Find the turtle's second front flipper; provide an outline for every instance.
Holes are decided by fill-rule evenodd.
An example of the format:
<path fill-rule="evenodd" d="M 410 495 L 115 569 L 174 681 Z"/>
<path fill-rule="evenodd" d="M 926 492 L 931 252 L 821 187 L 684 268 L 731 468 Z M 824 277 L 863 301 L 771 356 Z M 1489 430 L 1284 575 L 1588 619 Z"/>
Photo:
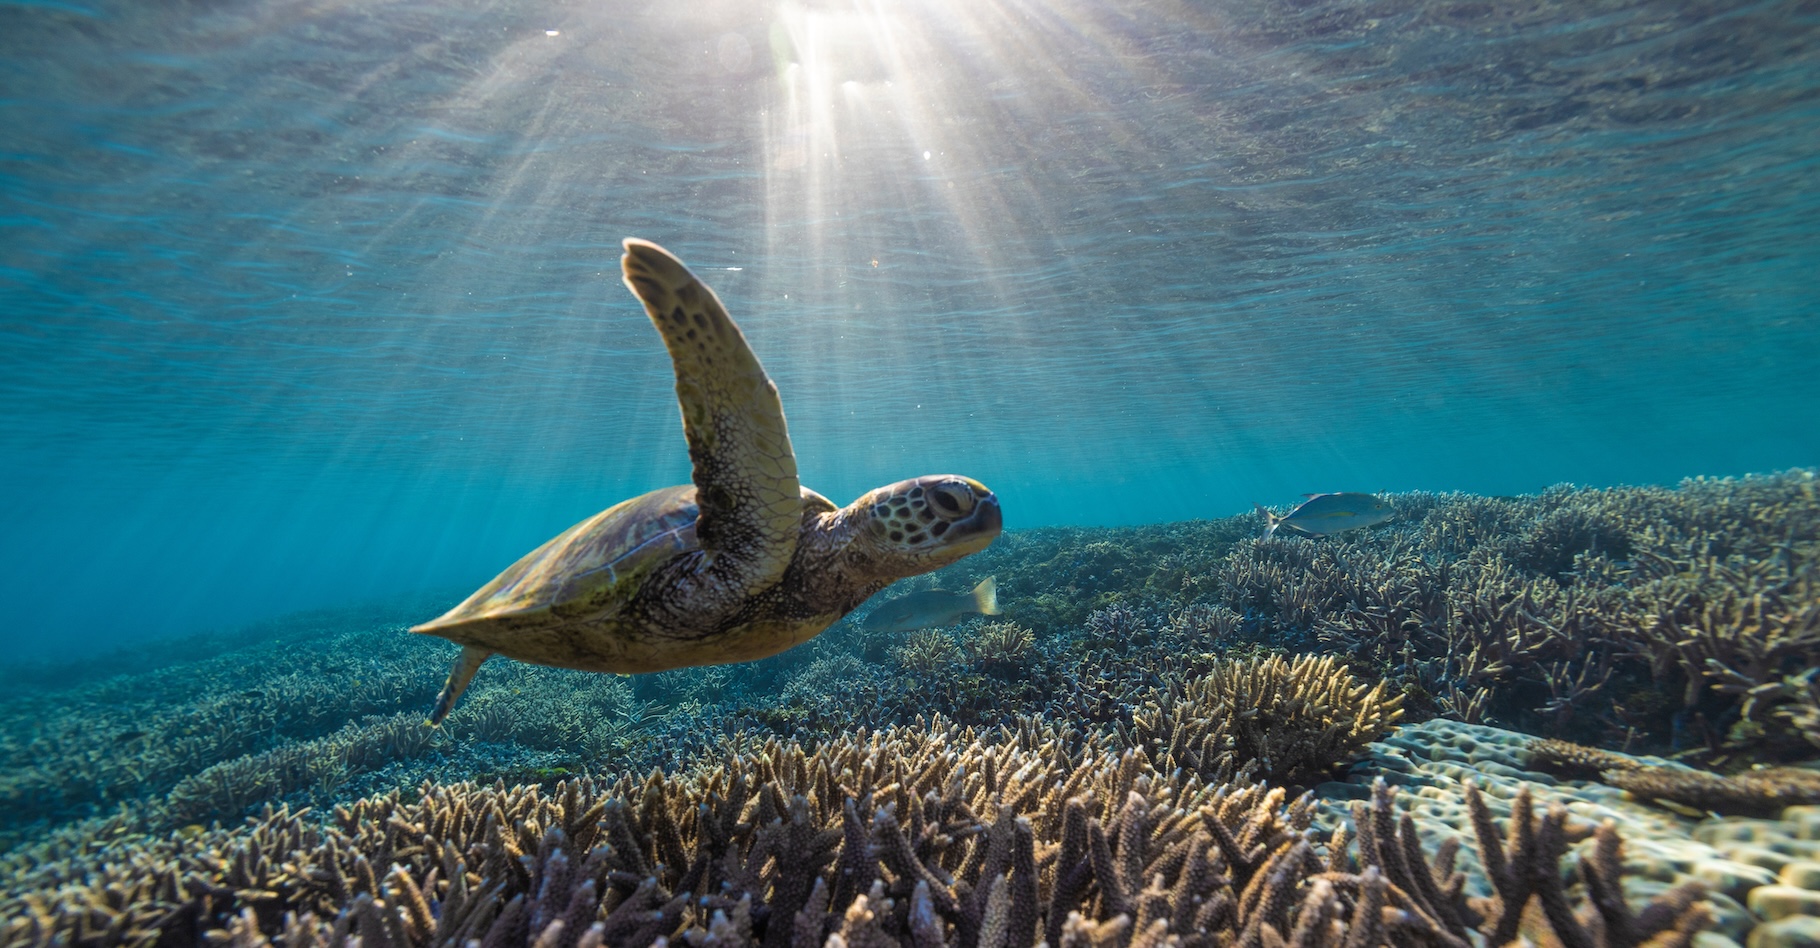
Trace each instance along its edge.
<path fill-rule="evenodd" d="M 467 687 L 483 662 L 493 653 L 489 650 L 465 645 L 441 692 L 432 713 L 425 723 L 432 727 L 439 727 L 448 716 L 457 700 Z"/>
<path fill-rule="evenodd" d="M 695 532 L 702 549 L 702 583 L 715 594 L 703 597 L 690 590 L 674 590 L 668 601 L 691 603 L 708 618 L 714 601 L 733 603 L 780 580 L 795 551 L 803 510 L 796 463 L 777 392 L 745 339 L 713 292 L 665 249 L 643 240 L 627 239 L 622 263 L 625 283 L 643 303 L 672 358 L 700 513 Z"/>

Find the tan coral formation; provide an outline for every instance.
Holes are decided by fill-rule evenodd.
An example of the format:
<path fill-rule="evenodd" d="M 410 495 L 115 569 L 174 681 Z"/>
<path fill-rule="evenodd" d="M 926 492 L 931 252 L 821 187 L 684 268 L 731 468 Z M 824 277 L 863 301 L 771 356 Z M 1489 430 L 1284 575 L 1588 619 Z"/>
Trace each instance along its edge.
<path fill-rule="evenodd" d="M 942 722 L 851 736 L 810 751 L 775 741 L 731 745 L 720 761 L 682 774 L 567 781 L 548 794 L 533 786 L 428 785 L 338 808 L 329 821 L 279 808 L 235 829 L 100 841 L 15 855 L 6 867 L 4 946 L 214 944 L 407 948 L 474 943 L 493 946 L 852 945 L 987 948 L 1064 945 L 1352 948 L 1468 945 L 1470 932 L 1519 931 L 1533 896 L 1549 931 L 1572 948 L 1679 948 L 1705 923 L 1692 894 L 1679 890 L 1634 913 L 1613 891 L 1617 838 L 1602 843 L 1609 855 L 1578 867 L 1589 896 L 1576 910 L 1559 881 L 1560 820 L 1520 811 L 1503 834 L 1481 830 L 1486 864 L 1502 866 L 1497 901 L 1469 901 L 1445 852 L 1427 857 L 1384 785 L 1355 809 L 1356 851 L 1344 832 L 1323 841 L 1308 833 L 1312 803 L 1260 785 L 1209 785 L 1185 771 L 1158 772 L 1144 752 L 1029 720 L 988 734 Z"/>
<path fill-rule="evenodd" d="M 1500 498 L 1415 493 L 1391 495 L 1401 518 L 1387 527 L 1319 541 L 1280 539 L 1240 541 L 1192 583 L 1257 624 L 1252 637 L 1263 640 L 1310 634 L 1360 667 L 1380 669 L 1418 698 L 1411 706 L 1471 723 L 1495 721 L 1557 736 L 1613 741 L 1698 742 L 1714 765 L 1810 758 L 1820 743 L 1820 688 L 1810 670 L 1820 666 L 1820 492 L 1810 469 L 1772 475 L 1685 481 L 1676 488 L 1551 489 L 1536 497 Z"/>
<path fill-rule="evenodd" d="M 1592 777 L 1646 799 L 1666 801 L 1701 810 L 1737 815 L 1773 816 L 1788 807 L 1820 803 L 1820 771 L 1796 767 L 1767 767 L 1727 776 L 1680 766 L 1647 765 L 1625 755 L 1557 740 L 1537 740 L 1529 746 L 1535 765 L 1576 777 Z"/>
<path fill-rule="evenodd" d="M 1333 766 L 1346 762 L 1366 744 L 1383 736 L 1401 717 L 1402 695 L 1386 696 L 1383 684 L 1368 686 L 1355 680 L 1334 656 L 1301 655 L 1289 660 L 1277 655 L 1257 661 L 1218 661 L 1206 674 L 1169 677 L 1153 697 L 1133 714 L 1131 743 L 1152 752 L 1162 768 L 1184 767 L 1208 779 L 1252 762 L 1258 776 L 1282 785 L 1310 785 L 1328 779 Z"/>

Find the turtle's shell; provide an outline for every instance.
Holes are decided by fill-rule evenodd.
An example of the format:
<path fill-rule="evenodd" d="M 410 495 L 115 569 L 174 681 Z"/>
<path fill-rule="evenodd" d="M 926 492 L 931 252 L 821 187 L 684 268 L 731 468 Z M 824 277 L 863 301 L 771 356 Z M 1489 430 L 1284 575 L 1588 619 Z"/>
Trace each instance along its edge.
<path fill-rule="evenodd" d="M 679 554 L 699 549 L 695 531 L 699 513 L 695 486 L 685 485 L 659 489 L 622 502 L 579 523 L 532 551 L 446 614 L 413 630 L 464 641 L 460 626 L 542 624 L 554 618 L 602 620 L 616 612 L 636 593 L 649 571 Z"/>

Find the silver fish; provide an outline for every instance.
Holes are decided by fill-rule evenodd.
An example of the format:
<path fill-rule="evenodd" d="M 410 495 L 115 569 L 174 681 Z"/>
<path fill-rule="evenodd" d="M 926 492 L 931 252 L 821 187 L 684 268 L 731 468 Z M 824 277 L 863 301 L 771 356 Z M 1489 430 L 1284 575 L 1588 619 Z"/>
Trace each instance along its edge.
<path fill-rule="evenodd" d="M 1310 498 L 1285 515 L 1277 516 L 1261 505 L 1253 504 L 1265 518 L 1268 525 L 1263 536 L 1268 539 L 1280 528 L 1312 536 L 1322 536 L 1381 523 L 1393 518 L 1394 511 L 1389 501 L 1371 494 L 1342 492 L 1303 495 Z"/>
<path fill-rule="evenodd" d="M 894 633 L 950 625 L 970 614 L 998 615 L 996 577 L 987 577 L 970 591 L 958 592 L 935 589 L 916 592 L 882 603 L 869 614 L 861 627 L 868 632 Z"/>

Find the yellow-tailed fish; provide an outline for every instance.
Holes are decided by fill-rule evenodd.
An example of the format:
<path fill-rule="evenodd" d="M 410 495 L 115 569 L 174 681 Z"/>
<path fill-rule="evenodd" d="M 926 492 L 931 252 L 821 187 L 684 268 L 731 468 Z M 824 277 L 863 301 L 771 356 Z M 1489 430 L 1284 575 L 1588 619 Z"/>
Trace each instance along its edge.
<path fill-rule="evenodd" d="M 958 592 L 935 589 L 916 592 L 883 603 L 873 610 L 863 622 L 865 631 L 891 633 L 947 626 L 970 614 L 998 615 L 996 577 L 987 577 L 970 591 Z"/>
<path fill-rule="evenodd" d="M 1312 536 L 1328 535 L 1352 529 L 1371 526 L 1392 519 L 1394 511 L 1389 501 L 1371 494 L 1342 492 L 1303 495 L 1310 498 L 1285 515 L 1277 516 L 1261 505 L 1253 504 L 1268 522 L 1263 537 L 1269 538 L 1280 528 Z"/>

